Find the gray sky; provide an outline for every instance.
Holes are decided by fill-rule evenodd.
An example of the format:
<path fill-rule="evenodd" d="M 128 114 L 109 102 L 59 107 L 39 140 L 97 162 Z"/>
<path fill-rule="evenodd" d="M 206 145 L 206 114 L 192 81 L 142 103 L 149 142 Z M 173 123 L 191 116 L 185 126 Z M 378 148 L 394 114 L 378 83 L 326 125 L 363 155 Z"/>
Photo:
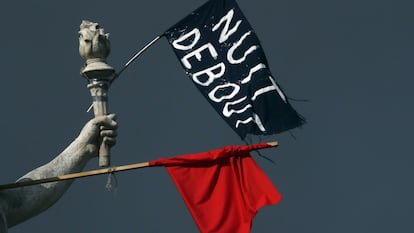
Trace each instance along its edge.
<path fill-rule="evenodd" d="M 282 194 L 284 198 L 279 205 L 262 208 L 254 220 L 252 232 L 320 233 L 413 232 L 412 215 L 414 209 L 412 179 L 414 172 L 410 165 L 414 163 L 411 132 L 414 128 L 412 101 L 414 39 L 412 1 L 361 0 L 339 1 L 309 1 L 301 0 L 259 1 L 238 0 L 239 5 L 260 38 L 273 74 L 290 97 L 309 100 L 309 102 L 291 102 L 296 110 L 307 118 L 308 123 L 301 129 L 292 130 L 296 140 L 288 133 L 273 136 L 282 146 L 262 152 L 278 162 L 274 165 L 256 156 L 256 160 Z M 147 1 L 60 1 L 44 0 L 40 1 L 4 1 L 0 10 L 0 26 L 2 30 L 0 41 L 2 80 L 0 99 L 2 108 L 1 133 L 2 156 L 0 184 L 12 182 L 29 170 L 47 162 L 64 149 L 77 135 L 83 124 L 93 116 L 86 112 L 91 100 L 85 81 L 78 75 L 83 60 L 78 55 L 78 30 L 82 18 L 98 22 L 111 34 L 112 51 L 108 62 L 118 70 L 140 47 L 202 4 L 205 0 Z M 162 39 L 126 71 L 110 90 L 110 111 L 118 114 L 119 130 L 118 144 L 112 150 L 114 165 L 140 162 L 173 155 L 200 152 L 242 142 L 205 100 L 187 77 L 166 40 Z M 24 232 L 60 233 L 79 232 L 197 232 L 197 228 L 169 176 L 162 167 L 119 173 L 117 193 L 105 191 L 106 175 L 78 180 L 58 203 L 46 212 L 10 230 L 11 233 Z M 92 161 L 87 169 L 97 169 L 97 161 Z"/>

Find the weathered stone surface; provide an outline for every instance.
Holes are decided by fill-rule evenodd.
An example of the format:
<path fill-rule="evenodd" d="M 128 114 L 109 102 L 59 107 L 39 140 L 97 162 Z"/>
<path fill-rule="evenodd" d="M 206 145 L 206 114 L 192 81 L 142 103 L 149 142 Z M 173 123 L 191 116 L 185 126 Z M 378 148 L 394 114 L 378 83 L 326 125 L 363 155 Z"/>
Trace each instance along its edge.
<path fill-rule="evenodd" d="M 72 173 L 80 172 L 85 166 L 90 159 L 98 155 L 98 141 L 99 136 L 103 136 L 103 142 L 109 146 L 113 146 L 116 141 L 116 131 L 117 125 L 114 114 L 96 117 L 88 122 L 83 128 L 77 138 L 60 154 L 50 162 L 42 166 L 31 171 L 19 179 L 17 182 L 24 180 L 34 180 L 57 176 Z M 55 182 L 38 185 L 0 191 L 0 233 L 6 233 L 8 227 L 11 227 L 32 217 L 44 211 L 54 204 L 65 192 L 69 188 L 73 181 L 64 181 L 60 182 Z"/>

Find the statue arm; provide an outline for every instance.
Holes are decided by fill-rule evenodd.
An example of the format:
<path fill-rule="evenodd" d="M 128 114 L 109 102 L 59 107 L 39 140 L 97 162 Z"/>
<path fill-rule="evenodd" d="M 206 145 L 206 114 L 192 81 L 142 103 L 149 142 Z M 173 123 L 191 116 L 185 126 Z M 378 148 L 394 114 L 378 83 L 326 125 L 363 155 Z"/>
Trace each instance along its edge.
<path fill-rule="evenodd" d="M 34 180 L 62 175 L 72 173 L 80 172 L 91 158 L 97 156 L 98 146 L 98 135 L 104 136 L 104 142 L 111 146 L 115 144 L 116 130 L 116 123 L 114 120 L 114 115 L 97 117 L 87 123 L 77 138 L 60 154 L 50 162 L 42 166 L 31 171 L 19 179 L 17 182 L 29 179 Z M 15 189 L 5 190 L 0 193 L 0 199 L 4 203 L 0 203 L 9 228 L 32 217 L 44 211 L 54 204 L 65 192 L 73 182 L 73 180 L 67 181 L 53 182 L 33 186 L 29 186 Z"/>

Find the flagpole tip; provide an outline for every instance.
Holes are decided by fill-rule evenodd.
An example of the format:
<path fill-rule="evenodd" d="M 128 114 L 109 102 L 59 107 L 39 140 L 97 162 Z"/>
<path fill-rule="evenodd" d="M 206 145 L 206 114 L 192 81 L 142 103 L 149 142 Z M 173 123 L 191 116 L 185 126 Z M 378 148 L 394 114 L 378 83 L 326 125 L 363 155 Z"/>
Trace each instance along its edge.
<path fill-rule="evenodd" d="M 276 147 L 279 145 L 277 141 L 272 141 L 274 142 L 269 142 L 265 143 L 269 145 L 269 146 Z"/>

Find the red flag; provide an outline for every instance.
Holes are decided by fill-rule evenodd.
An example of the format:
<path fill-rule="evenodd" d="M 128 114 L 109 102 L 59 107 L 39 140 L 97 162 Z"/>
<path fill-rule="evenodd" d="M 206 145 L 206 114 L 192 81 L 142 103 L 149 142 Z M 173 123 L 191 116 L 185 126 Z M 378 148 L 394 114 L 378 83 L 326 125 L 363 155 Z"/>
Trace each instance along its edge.
<path fill-rule="evenodd" d="M 277 204 L 282 197 L 264 173 L 257 165 L 249 154 L 251 150 L 266 148 L 272 146 L 265 143 L 251 145 L 243 146 L 229 146 L 219 149 L 201 153 L 178 156 L 166 159 L 162 158 L 154 161 L 149 162 L 149 166 L 165 166 L 191 213 L 201 233 L 246 233 L 250 232 L 252 220 L 260 207 Z"/>

